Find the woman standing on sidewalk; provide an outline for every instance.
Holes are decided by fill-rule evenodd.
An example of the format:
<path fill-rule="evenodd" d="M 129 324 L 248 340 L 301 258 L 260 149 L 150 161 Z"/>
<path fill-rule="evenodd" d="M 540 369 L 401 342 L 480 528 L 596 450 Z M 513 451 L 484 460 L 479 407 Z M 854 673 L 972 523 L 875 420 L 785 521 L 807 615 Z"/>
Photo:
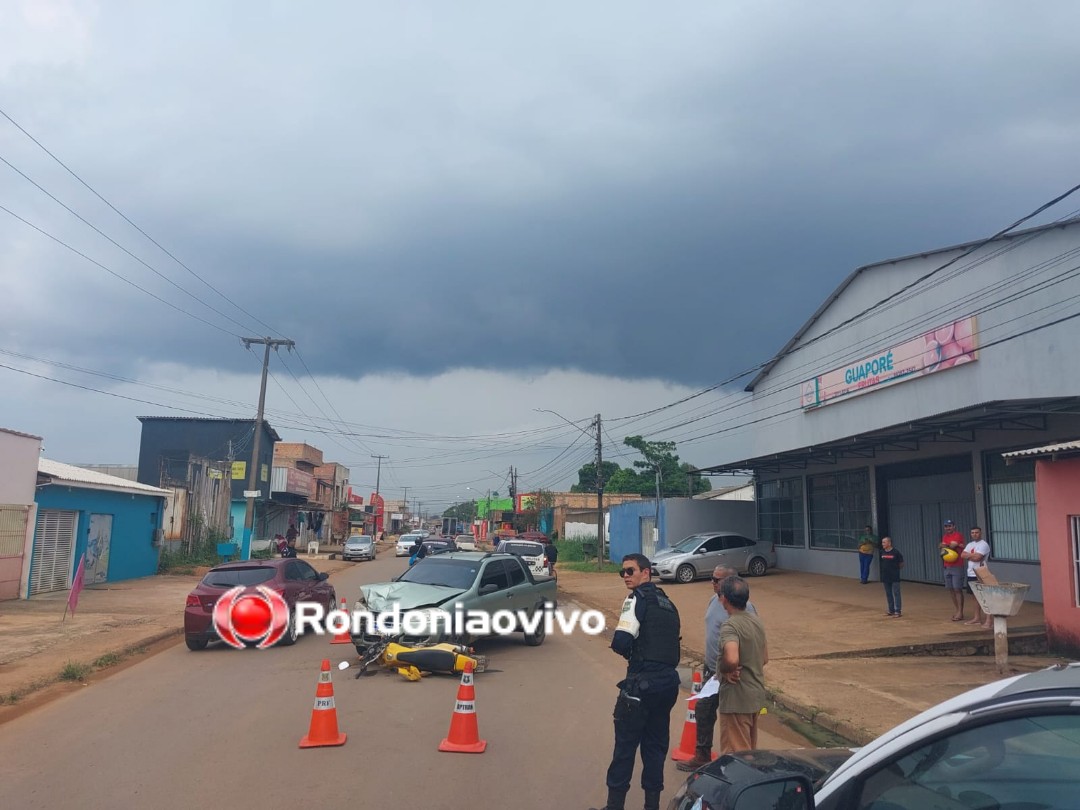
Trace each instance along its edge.
<path fill-rule="evenodd" d="M 880 575 L 886 594 L 888 609 L 887 617 L 901 618 L 901 598 L 900 571 L 904 564 L 903 556 L 892 544 L 891 538 L 883 537 L 881 541 L 880 562 Z"/>

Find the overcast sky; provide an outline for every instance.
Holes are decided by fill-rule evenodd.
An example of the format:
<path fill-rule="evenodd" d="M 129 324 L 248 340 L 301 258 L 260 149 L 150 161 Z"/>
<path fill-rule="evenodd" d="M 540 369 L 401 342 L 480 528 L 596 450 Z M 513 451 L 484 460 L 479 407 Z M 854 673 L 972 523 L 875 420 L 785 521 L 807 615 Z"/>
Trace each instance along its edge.
<path fill-rule="evenodd" d="M 587 438 L 539 407 L 579 420 L 601 411 L 610 424 L 605 454 L 626 465 L 619 442 L 628 432 L 678 440 L 682 459 L 704 466 L 728 459 L 740 436 L 737 384 L 641 421 L 615 419 L 673 401 L 768 359 L 850 271 L 861 264 L 986 236 L 1073 185 L 1080 132 L 1078 31 L 1080 6 L 1072 2 L 613 2 L 522 4 L 500 2 L 192 3 L 1 0 L 0 5 L 0 109 L 185 266 L 181 266 L 109 208 L 7 119 L 0 120 L 0 275 L 7 305 L 0 327 L 1 426 L 44 436 L 47 456 L 72 463 L 135 463 L 141 414 L 253 416 L 260 359 L 242 347 L 240 335 L 295 339 L 299 353 L 274 358 L 266 407 L 284 440 L 308 441 L 349 466 L 361 488 L 375 484 L 374 453 L 387 454 L 382 488 L 433 504 L 471 495 L 467 488 L 505 490 L 505 470 L 516 465 L 524 486 L 567 487 L 591 452 Z M 716 411 L 695 425 L 728 431 L 706 439 L 671 425 Z M 25 178 L 29 178 L 109 237 L 98 234 Z M 136 399 L 85 391 L 22 371 Z M 70 366 L 139 382 L 93 376 Z"/>

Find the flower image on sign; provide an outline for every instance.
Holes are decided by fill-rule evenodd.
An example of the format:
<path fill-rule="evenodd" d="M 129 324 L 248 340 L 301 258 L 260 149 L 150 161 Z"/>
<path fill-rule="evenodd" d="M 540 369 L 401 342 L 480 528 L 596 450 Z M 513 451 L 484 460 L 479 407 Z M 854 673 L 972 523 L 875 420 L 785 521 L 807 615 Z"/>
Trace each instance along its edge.
<path fill-rule="evenodd" d="M 802 408 L 812 408 L 821 406 L 843 397 L 865 393 L 885 386 L 956 367 L 977 360 L 976 325 L 975 316 L 969 316 L 929 331 L 906 342 L 804 382 L 799 386 Z"/>

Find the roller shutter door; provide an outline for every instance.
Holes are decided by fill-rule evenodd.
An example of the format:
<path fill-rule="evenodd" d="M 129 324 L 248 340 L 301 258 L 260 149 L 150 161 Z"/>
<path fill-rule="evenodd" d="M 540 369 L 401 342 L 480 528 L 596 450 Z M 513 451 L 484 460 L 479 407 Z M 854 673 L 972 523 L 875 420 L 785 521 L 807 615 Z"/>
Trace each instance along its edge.
<path fill-rule="evenodd" d="M 78 513 L 73 511 L 49 510 L 39 510 L 37 520 L 31 567 L 30 595 L 68 589 L 71 583 Z"/>

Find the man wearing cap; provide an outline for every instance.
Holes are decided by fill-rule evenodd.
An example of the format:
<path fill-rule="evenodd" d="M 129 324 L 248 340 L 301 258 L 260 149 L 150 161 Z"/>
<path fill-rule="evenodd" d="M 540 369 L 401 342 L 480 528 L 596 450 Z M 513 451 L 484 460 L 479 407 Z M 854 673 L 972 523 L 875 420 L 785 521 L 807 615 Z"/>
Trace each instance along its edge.
<path fill-rule="evenodd" d="M 940 545 L 940 550 L 943 555 L 948 549 L 956 553 L 952 562 L 943 557 L 944 577 L 945 586 L 949 593 L 954 606 L 954 614 L 951 621 L 961 621 L 964 617 L 964 593 L 965 581 L 964 568 L 965 562 L 960 555 L 964 552 L 965 543 L 964 539 L 950 518 L 944 522 L 944 530 Z"/>
<path fill-rule="evenodd" d="M 670 714 L 679 694 L 680 680 L 677 667 L 681 657 L 680 640 L 680 619 L 677 609 L 665 593 L 651 582 L 651 562 L 642 554 L 630 554 L 623 557 L 620 575 L 630 593 L 624 601 L 611 644 L 613 650 L 628 660 L 626 678 L 617 684 L 621 690 L 613 713 L 615 738 L 613 755 L 606 777 L 608 799 L 602 810 L 624 810 L 639 746 L 642 760 L 641 785 L 645 793 L 644 810 L 659 810 L 660 797 L 664 786 L 664 764 L 670 741 Z"/>

